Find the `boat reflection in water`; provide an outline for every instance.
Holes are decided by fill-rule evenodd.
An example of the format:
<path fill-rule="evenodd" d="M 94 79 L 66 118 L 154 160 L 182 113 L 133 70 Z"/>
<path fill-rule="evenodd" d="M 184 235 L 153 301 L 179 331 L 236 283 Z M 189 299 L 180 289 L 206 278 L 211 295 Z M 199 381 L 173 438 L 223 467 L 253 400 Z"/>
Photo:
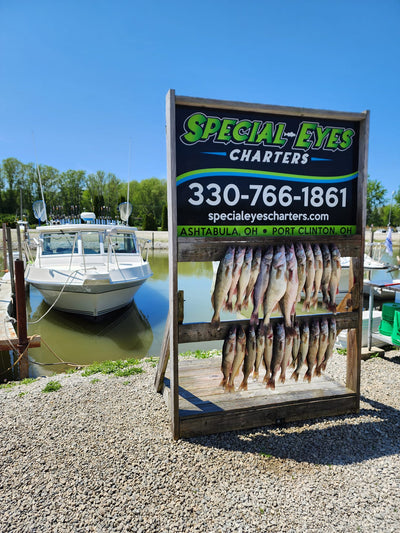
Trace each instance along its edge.
<path fill-rule="evenodd" d="M 66 362 L 70 362 L 79 366 L 101 361 L 141 357 L 148 352 L 153 342 L 153 332 L 148 319 L 138 308 L 134 300 L 127 308 L 108 314 L 104 320 L 95 320 L 81 317 L 52 309 L 46 317 L 35 325 L 34 322 L 44 315 L 49 308 L 36 289 L 32 287 L 30 298 L 28 302 L 29 324 L 29 335 L 40 334 L 42 338 L 42 347 L 30 351 L 30 360 L 41 365 L 30 365 L 30 374 L 34 376 L 65 371 L 72 366 L 55 364 L 60 362 L 56 356 Z M 32 313 L 30 308 L 30 302 L 34 304 L 39 300 L 40 302 Z"/>

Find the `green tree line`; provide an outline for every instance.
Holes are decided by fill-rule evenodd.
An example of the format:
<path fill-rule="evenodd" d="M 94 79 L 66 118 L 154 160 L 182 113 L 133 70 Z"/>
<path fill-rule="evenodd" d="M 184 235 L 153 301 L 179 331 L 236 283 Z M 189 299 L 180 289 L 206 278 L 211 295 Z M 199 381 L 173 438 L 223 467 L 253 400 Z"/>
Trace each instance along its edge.
<path fill-rule="evenodd" d="M 23 163 L 14 158 L 8 158 L 3 160 L 0 166 L 0 219 L 11 223 L 22 216 L 32 224 L 36 222 L 32 206 L 35 201 L 42 199 L 40 188 L 39 173 L 42 184 L 48 219 L 59 219 L 78 215 L 84 211 L 92 211 L 99 217 L 119 218 L 118 205 L 127 200 L 127 183 L 121 181 L 114 173 L 106 173 L 100 170 L 95 173 L 89 174 L 82 170 L 69 170 L 62 172 L 50 166 L 40 165 L 37 169 L 33 163 Z M 147 225 L 147 229 L 156 229 L 161 226 L 166 229 L 167 184 L 165 180 L 152 177 L 141 181 L 132 180 L 129 184 L 129 200 L 132 204 L 133 208 L 129 223 L 143 227 Z"/>
<path fill-rule="evenodd" d="M 367 196 L 366 217 L 368 226 L 381 227 L 390 225 L 394 227 L 400 226 L 400 188 L 396 191 L 388 191 L 379 180 L 374 180 L 369 178 L 367 184 Z"/>

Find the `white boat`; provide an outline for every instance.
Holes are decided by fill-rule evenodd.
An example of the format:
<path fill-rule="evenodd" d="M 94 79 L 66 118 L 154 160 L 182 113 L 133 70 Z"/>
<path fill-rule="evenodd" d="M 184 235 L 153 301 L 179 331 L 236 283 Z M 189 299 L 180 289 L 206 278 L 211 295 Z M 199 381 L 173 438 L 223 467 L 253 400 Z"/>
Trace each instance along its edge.
<path fill-rule="evenodd" d="M 135 233 L 136 228 L 123 225 L 108 225 L 88 223 L 82 224 L 49 225 L 41 227 L 34 264 L 28 266 L 26 272 L 26 281 L 38 289 L 48 305 L 65 312 L 97 317 L 129 305 L 138 289 L 152 274 L 148 260 L 143 258 Z"/>
<path fill-rule="evenodd" d="M 390 337 L 386 337 L 386 338 L 379 333 L 379 326 L 382 316 L 382 312 L 378 310 L 373 310 L 373 323 L 372 327 L 373 345 L 379 347 L 383 347 L 391 344 L 391 341 Z M 362 332 L 361 347 L 368 347 L 368 334 L 369 312 L 368 310 L 362 312 Z M 339 348 L 347 348 L 347 330 L 342 330 L 337 337 L 336 342 L 336 346 Z"/>
<path fill-rule="evenodd" d="M 388 264 L 364 254 L 364 278 L 376 283 L 386 284 L 389 288 L 391 284 L 399 283 L 398 274 L 398 267 Z M 339 292 L 345 294 L 348 290 L 350 257 L 341 257 L 341 264 L 342 268 L 339 288 Z M 373 288 L 374 296 L 379 299 L 393 299 L 393 292 L 384 288 Z M 368 296 L 370 289 L 369 285 L 363 284 L 363 293 Z"/>

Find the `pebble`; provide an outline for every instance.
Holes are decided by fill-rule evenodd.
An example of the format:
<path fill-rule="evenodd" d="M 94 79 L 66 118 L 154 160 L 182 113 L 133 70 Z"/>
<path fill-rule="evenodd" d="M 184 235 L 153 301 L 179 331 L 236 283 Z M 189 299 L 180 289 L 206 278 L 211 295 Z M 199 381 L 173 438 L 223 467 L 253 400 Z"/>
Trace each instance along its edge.
<path fill-rule="evenodd" d="M 174 441 L 171 436 L 169 411 L 162 396 L 156 393 L 153 386 L 156 368 L 143 362 L 145 373 L 122 378 L 99 375 L 96 383 L 78 373 L 38 379 L 33 383 L 0 390 L 0 440 L 2 452 L 0 456 L 0 531 L 11 532 L 164 532 L 297 532 L 400 532 L 400 372 L 398 351 L 390 351 L 383 357 L 361 362 L 361 410 L 358 414 L 303 421 L 279 427 L 269 426 Z M 331 359 L 329 373 L 335 380 L 345 382 L 346 358 L 337 354 Z M 50 379 L 60 381 L 62 388 L 55 392 L 43 394 L 42 390 Z"/>

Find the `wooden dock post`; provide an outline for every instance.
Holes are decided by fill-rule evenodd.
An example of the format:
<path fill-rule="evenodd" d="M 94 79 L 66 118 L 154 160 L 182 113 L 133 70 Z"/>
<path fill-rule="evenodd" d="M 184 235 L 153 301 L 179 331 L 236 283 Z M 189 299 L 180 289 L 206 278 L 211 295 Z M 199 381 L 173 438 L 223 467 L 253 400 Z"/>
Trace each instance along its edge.
<path fill-rule="evenodd" d="M 16 308 L 18 339 L 17 347 L 19 355 L 23 354 L 19 363 L 20 379 L 28 378 L 29 373 L 29 364 L 27 351 L 26 349 L 29 343 L 27 333 L 27 325 L 26 308 L 25 291 L 24 268 L 24 264 L 22 260 L 18 259 L 15 262 L 15 286 Z"/>
<path fill-rule="evenodd" d="M 2 223 L 3 243 L 3 257 L 4 271 L 7 271 L 8 266 L 7 257 L 7 245 L 6 228 L 6 224 L 4 223 Z"/>
<path fill-rule="evenodd" d="M 15 313 L 15 289 L 14 266 L 13 259 L 12 242 L 11 231 L 10 227 L 6 227 L 7 246 L 8 256 L 8 261 L 10 277 L 11 289 L 11 313 L 14 317 Z"/>

